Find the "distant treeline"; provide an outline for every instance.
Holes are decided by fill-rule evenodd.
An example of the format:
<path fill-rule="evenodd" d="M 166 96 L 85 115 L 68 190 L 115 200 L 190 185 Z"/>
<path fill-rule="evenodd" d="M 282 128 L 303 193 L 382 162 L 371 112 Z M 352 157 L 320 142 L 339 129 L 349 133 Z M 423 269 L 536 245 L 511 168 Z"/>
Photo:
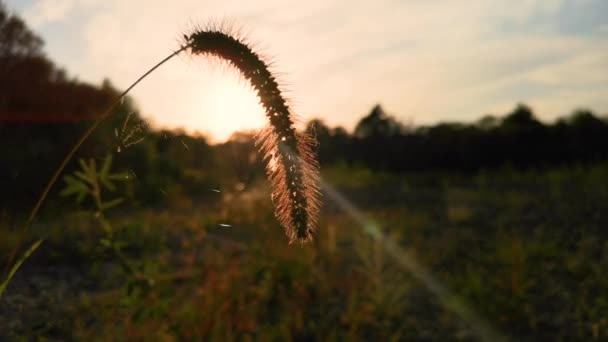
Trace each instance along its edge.
<path fill-rule="evenodd" d="M 456 123 L 443 123 L 421 127 L 407 127 L 385 113 L 379 105 L 374 107 L 370 114 L 360 121 L 351 135 L 341 127 L 331 129 L 317 119 L 310 123 L 307 128 L 315 133 L 319 142 L 318 151 L 322 164 L 328 165 L 339 161 L 365 165 L 371 168 L 397 172 L 408 171 L 429 171 L 468 172 L 498 167 L 533 168 L 569 164 L 584 164 L 608 160 L 608 120 L 597 116 L 589 110 L 576 110 L 570 116 L 558 119 L 555 123 L 545 124 L 536 119 L 531 109 L 520 103 L 512 112 L 503 117 L 487 116 L 472 124 Z"/>

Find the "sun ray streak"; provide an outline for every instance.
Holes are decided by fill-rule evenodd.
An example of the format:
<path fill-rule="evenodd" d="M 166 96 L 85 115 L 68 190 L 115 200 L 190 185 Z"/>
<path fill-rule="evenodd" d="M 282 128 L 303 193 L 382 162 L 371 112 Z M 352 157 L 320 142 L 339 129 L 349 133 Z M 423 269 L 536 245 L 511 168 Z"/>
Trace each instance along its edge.
<path fill-rule="evenodd" d="M 321 178 L 320 184 L 323 191 L 327 196 L 329 200 L 333 200 L 341 209 L 357 223 L 362 230 L 376 240 L 381 242 L 385 249 L 398 263 L 407 272 L 416 280 L 424 285 L 439 301 L 445 309 L 455 314 L 466 323 L 479 338 L 484 341 L 506 341 L 507 339 L 497 331 L 491 327 L 491 325 L 477 314 L 459 298 L 437 280 L 431 274 L 424 266 L 417 262 L 411 253 L 402 248 L 391 238 L 383 234 L 378 224 L 364 215 L 356 206 L 341 194 L 338 190 L 322 179 Z"/>

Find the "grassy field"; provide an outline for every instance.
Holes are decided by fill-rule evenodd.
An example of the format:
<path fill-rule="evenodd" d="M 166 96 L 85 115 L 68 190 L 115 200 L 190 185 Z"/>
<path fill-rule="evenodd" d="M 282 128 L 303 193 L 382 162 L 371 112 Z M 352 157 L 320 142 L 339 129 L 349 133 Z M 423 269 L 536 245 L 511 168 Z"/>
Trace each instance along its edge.
<path fill-rule="evenodd" d="M 241 191 L 222 191 L 211 204 L 169 192 L 169 205 L 157 208 L 142 208 L 126 203 L 108 211 L 107 220 L 112 224 L 123 255 L 136 272 L 129 274 L 99 240 L 104 237 L 95 213 L 77 210 L 35 225 L 30 233 L 48 236 L 43 246 L 16 276 L 0 305 L 0 340 L 145 340 L 324 340 L 477 340 L 484 337 L 519 341 L 608 339 L 608 165 L 524 172 L 508 170 L 485 172 L 470 176 L 416 174 L 396 176 L 354 167 L 338 166 L 323 170 L 325 186 L 324 206 L 316 239 L 310 245 L 289 244 L 275 219 L 265 180 L 261 180 Z M 12 228 L 2 226 L 0 256 L 6 259 L 18 235 Z"/>

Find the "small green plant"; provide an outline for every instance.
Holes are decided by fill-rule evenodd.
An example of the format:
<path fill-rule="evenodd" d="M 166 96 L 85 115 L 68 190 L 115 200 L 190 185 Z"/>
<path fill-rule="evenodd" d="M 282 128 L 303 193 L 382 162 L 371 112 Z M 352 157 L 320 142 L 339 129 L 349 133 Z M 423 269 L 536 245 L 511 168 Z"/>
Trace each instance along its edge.
<path fill-rule="evenodd" d="M 116 197 L 106 200 L 102 195 L 105 191 L 116 192 L 117 188 L 116 182 L 125 182 L 129 180 L 128 173 L 112 173 L 112 155 L 107 155 L 98 170 L 96 159 L 90 159 L 89 161 L 79 160 L 81 169 L 64 177 L 65 187 L 60 194 L 65 197 L 74 195 L 77 203 L 82 204 L 87 199 L 94 204 L 90 212 L 97 220 L 104 233 L 100 241 L 101 246 L 118 260 L 129 279 L 128 284 L 129 295 L 135 288 L 146 290 L 153 284 L 153 280 L 146 276 L 143 272 L 143 267 L 136 268 L 123 252 L 128 243 L 117 237 L 116 232 L 111 223 L 106 216 L 106 211 L 123 203 L 124 197 Z"/>
<path fill-rule="evenodd" d="M 107 210 L 118 205 L 124 201 L 124 198 L 118 197 L 107 201 L 103 201 L 101 193 L 104 188 L 112 192 L 116 191 L 116 186 L 114 182 L 122 182 L 128 179 L 128 173 L 111 173 L 112 161 L 111 155 L 108 155 L 103 161 L 101 168 L 97 170 L 97 164 L 95 159 L 90 159 L 88 162 L 82 159 L 78 161 L 82 170 L 75 171 L 73 175 L 67 175 L 64 179 L 66 185 L 59 195 L 64 196 L 75 196 L 77 203 L 82 203 L 84 199 L 88 197 L 92 199 L 100 219 L 104 221 L 103 226 L 107 233 L 111 235 L 111 228 L 103 216 L 103 213 Z"/>

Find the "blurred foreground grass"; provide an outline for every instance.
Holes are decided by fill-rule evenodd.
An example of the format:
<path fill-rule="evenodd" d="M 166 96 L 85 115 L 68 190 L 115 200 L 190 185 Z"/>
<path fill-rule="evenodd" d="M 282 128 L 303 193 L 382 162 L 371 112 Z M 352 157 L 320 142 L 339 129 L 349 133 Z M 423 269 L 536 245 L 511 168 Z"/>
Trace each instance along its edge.
<path fill-rule="evenodd" d="M 198 204 L 196 200 L 173 193 L 169 206 L 161 208 L 132 208 L 126 205 L 108 217 L 126 245 L 123 250 L 139 269 L 155 281 L 146 291 L 129 284 L 116 261 L 104 255 L 99 246 L 100 233 L 94 215 L 75 211 L 34 226 L 31 235 L 44 234 L 48 240 L 18 274 L 0 304 L 0 339 L 11 340 L 210 340 L 474 340 L 473 327 L 444 308 L 428 289 L 419 283 L 388 254 L 383 245 L 364 232 L 361 226 L 327 197 L 316 240 L 307 246 L 289 245 L 275 220 L 264 181 L 243 191 L 222 192 L 214 205 Z M 501 334 L 514 340 L 581 340 L 608 339 L 608 164 L 585 167 L 523 172 L 504 170 L 468 176 L 378 174 L 367 169 L 338 166 L 324 170 L 324 179 L 338 190 L 445 286 Z M 5 261 L 17 239 L 16 231 L 1 226 L 0 255 Z"/>

